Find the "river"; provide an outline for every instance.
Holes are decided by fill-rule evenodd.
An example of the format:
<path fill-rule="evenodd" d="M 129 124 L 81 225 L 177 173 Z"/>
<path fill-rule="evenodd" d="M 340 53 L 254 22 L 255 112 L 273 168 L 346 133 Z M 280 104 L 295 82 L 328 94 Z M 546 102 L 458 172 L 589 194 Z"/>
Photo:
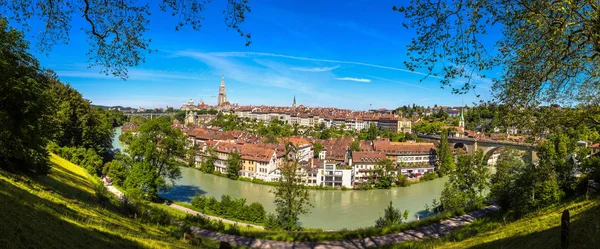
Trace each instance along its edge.
<path fill-rule="evenodd" d="M 302 226 L 330 230 L 336 230 L 344 228 L 350 229 L 374 225 L 376 219 L 382 215 L 385 208 L 391 200 L 394 206 L 402 211 L 409 210 L 409 220 L 415 220 L 418 213 L 423 211 L 426 204 L 431 205 L 433 199 L 439 199 L 446 177 L 416 184 L 406 187 L 400 187 L 384 190 L 372 190 L 362 191 L 348 190 L 344 191 L 338 190 L 309 190 L 310 202 L 314 205 L 309 214 L 301 217 Z M 275 212 L 273 201 L 274 196 L 271 192 L 275 187 L 265 185 L 233 180 L 226 178 L 204 173 L 192 168 L 181 168 L 182 178 L 175 180 L 175 187 L 159 195 L 163 197 L 179 201 L 188 202 L 198 193 L 202 195 L 212 196 L 218 199 L 225 194 L 237 198 L 246 198 L 247 203 L 258 202 L 262 204 L 268 212 Z M 116 149 L 122 147 L 118 140 L 118 135 L 115 135 L 116 142 L 112 142 Z M 117 133 L 121 133 L 119 128 Z"/>

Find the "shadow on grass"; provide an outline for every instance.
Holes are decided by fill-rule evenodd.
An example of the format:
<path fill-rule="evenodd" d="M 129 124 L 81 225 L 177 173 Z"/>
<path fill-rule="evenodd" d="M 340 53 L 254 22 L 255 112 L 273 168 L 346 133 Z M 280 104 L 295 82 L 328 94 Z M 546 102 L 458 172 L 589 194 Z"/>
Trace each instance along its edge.
<path fill-rule="evenodd" d="M 571 215 L 571 220 L 569 246 L 568 248 L 600 248 L 600 205 L 597 205 L 576 215 Z M 524 248 L 528 249 L 533 248 L 561 248 L 561 243 L 560 238 L 561 234 L 560 227 L 561 221 L 559 216 L 556 217 L 556 226 L 549 229 L 521 236 L 514 236 L 478 245 L 472 248 Z M 533 227 L 535 221 L 531 221 Z"/>
<path fill-rule="evenodd" d="M 0 227 L 0 248 L 141 248 L 139 243 L 91 228 L 85 227 L 87 216 L 81 216 L 76 212 L 63 204 L 53 202 L 39 197 L 12 184 L 4 182 L 0 191 Z M 75 223 L 65 220 L 66 217 L 79 221 Z"/>

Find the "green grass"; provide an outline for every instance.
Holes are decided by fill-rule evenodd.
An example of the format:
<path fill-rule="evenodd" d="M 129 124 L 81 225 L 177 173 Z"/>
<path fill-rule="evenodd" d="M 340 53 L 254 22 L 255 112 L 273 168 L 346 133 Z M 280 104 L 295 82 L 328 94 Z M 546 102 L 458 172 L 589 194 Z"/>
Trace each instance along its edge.
<path fill-rule="evenodd" d="M 416 242 L 410 242 L 384 247 L 387 248 L 512 248 L 516 249 L 547 248 L 560 248 L 560 233 L 561 215 L 564 209 L 569 209 L 571 221 L 569 248 L 600 248 L 600 199 L 587 200 L 579 199 L 557 205 L 529 214 L 522 218 L 512 222 L 505 222 L 501 214 L 492 215 L 478 220 L 454 231 L 442 238 L 436 239 L 428 239 Z"/>
<path fill-rule="evenodd" d="M 157 226 L 132 219 L 118 212 L 118 208 L 109 202 L 100 201 L 96 191 L 100 183 L 99 178 L 90 176 L 84 169 L 53 154 L 50 159 L 53 166 L 49 176 L 25 176 L 0 170 L 0 228 L 0 248 L 199 248 L 185 243 L 173 234 L 177 227 L 173 226 Z M 203 248 L 218 248 L 218 242 L 203 238 Z"/>

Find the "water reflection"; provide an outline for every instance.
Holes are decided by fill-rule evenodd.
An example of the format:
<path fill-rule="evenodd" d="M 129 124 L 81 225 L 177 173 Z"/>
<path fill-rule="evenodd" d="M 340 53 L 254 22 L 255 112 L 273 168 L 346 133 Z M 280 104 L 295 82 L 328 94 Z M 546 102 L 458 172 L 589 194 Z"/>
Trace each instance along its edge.
<path fill-rule="evenodd" d="M 304 226 L 328 229 L 354 228 L 372 226 L 376 219 L 383 214 L 385 208 L 391 200 L 394 206 L 402 210 L 409 210 L 409 220 L 416 220 L 416 214 L 424 209 L 425 204 L 431 205 L 433 198 L 439 199 L 446 178 L 417 184 L 402 188 L 395 188 L 387 190 L 349 191 L 337 191 L 309 190 L 310 198 L 314 206 L 309 214 L 300 218 Z M 274 212 L 275 208 L 273 201 L 274 196 L 271 192 L 275 187 L 247 182 L 238 181 L 203 173 L 198 170 L 190 168 L 182 168 L 182 178 L 176 181 L 176 187 L 164 193 L 160 196 L 179 201 L 189 202 L 197 193 L 208 196 L 219 198 L 224 194 L 237 198 L 246 198 L 248 203 L 257 202 L 261 203 L 268 212 Z"/>

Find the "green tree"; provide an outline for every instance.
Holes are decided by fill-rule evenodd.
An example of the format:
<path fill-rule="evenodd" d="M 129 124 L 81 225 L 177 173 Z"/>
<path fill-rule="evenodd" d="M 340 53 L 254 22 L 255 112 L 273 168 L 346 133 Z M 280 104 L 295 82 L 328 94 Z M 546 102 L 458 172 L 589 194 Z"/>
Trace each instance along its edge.
<path fill-rule="evenodd" d="M 371 123 L 367 131 L 367 140 L 376 140 L 378 135 L 382 132 L 377 128 L 375 124 Z"/>
<path fill-rule="evenodd" d="M 500 155 L 496 163 L 496 173 L 491 178 L 490 195 L 500 206 L 506 210 L 510 208 L 513 195 L 515 195 L 515 185 L 519 177 L 525 170 L 526 165 L 522 158 L 521 154 L 517 151 L 507 147 Z"/>
<path fill-rule="evenodd" d="M 384 215 L 376 220 L 375 227 L 381 228 L 383 227 L 396 226 L 402 224 L 404 219 L 405 220 L 408 216 L 408 210 L 404 210 L 404 214 L 398 209 L 394 208 L 391 201 L 388 207 L 384 210 Z"/>
<path fill-rule="evenodd" d="M 212 173 L 215 169 L 214 163 L 217 158 L 215 148 L 211 146 L 207 146 L 206 150 L 204 154 L 204 159 L 201 163 L 200 168 L 201 171 L 205 173 Z"/>
<path fill-rule="evenodd" d="M 51 114 L 54 107 L 50 90 L 50 75 L 42 71 L 38 61 L 26 51 L 30 48 L 22 33 L 10 27 L 6 19 L 0 17 L 0 120 L 0 167 L 16 170 L 31 171 L 40 174 L 46 174 L 50 168 L 46 146 L 52 137 L 54 124 Z"/>
<path fill-rule="evenodd" d="M 105 167 L 106 175 L 111 178 L 113 184 L 119 186 L 123 186 L 124 183 L 129 173 L 130 168 L 129 170 L 128 164 L 124 161 L 124 157 L 119 155 L 117 155 L 115 160 L 106 163 L 104 167 Z"/>
<path fill-rule="evenodd" d="M 143 190 L 149 198 L 155 198 L 159 188 L 168 187 L 167 180 L 173 181 L 181 177 L 177 159 L 184 158 L 186 138 L 181 131 L 171 127 L 171 119 L 164 117 L 150 120 L 141 125 L 138 130 L 138 134 L 134 138 L 126 151 L 131 157 L 131 171 L 126 180 L 125 185 L 129 188 L 135 188 Z"/>
<path fill-rule="evenodd" d="M 455 165 L 454 160 L 454 156 L 450 147 L 448 139 L 448 130 L 442 130 L 440 138 L 440 142 L 437 148 L 437 161 L 438 171 L 441 176 L 447 175 L 454 171 Z"/>
<path fill-rule="evenodd" d="M 354 140 L 351 144 L 350 149 L 352 152 L 360 151 L 360 141 L 358 139 Z"/>
<path fill-rule="evenodd" d="M 443 208 L 447 210 L 451 210 L 472 205 L 477 204 L 482 200 L 484 191 L 488 187 L 490 175 L 487 168 L 483 163 L 483 152 L 479 150 L 473 155 L 460 155 L 458 158 L 455 171 L 451 172 L 449 176 L 449 181 L 445 183 L 444 189 L 442 192 L 441 200 Z"/>
<path fill-rule="evenodd" d="M 466 92 L 476 87 L 472 79 L 487 77 L 498 68 L 502 68 L 501 76 L 494 79 L 494 93 L 499 101 L 519 107 L 538 102 L 556 103 L 562 101 L 597 105 L 598 101 L 597 94 L 599 86 L 593 83 L 598 81 L 600 75 L 594 70 L 587 69 L 600 67 L 598 56 L 600 52 L 600 31 L 597 27 L 599 4 L 593 0 L 573 1 L 547 1 L 543 0 L 521 1 L 440 1 L 433 6 L 429 0 L 413 0 L 403 6 L 392 8 L 403 14 L 406 21 L 402 26 L 416 30 L 416 36 L 408 46 L 410 55 L 406 65 L 410 70 L 426 69 L 432 75 L 442 77 L 442 84 L 453 88 L 454 92 Z M 452 85 L 457 79 L 466 83 L 457 88 Z M 491 35 L 490 30 L 502 28 L 501 34 Z"/>
<path fill-rule="evenodd" d="M 388 189 L 392 187 L 393 178 L 391 173 L 396 167 L 395 162 L 391 160 L 386 158 L 377 162 L 375 169 L 372 174 L 372 177 L 374 181 L 375 187 L 379 189 Z"/>
<path fill-rule="evenodd" d="M 202 27 L 207 2 L 203 0 L 193 0 L 189 1 L 175 0 L 161 1 L 152 7 L 148 2 L 139 2 L 131 0 L 112 2 L 89 0 L 73 2 L 69 4 L 59 4 L 53 1 L 43 0 L 9 0 L 2 2 L 3 7 L 0 11 L 2 15 L 22 25 L 25 31 L 29 30 L 30 18 L 42 20 L 44 29 L 40 37 L 38 47 L 48 53 L 56 43 L 69 43 L 69 32 L 72 28 L 71 22 L 80 19 L 74 23 L 84 23 L 83 29 L 89 44 L 88 54 L 90 59 L 90 66 L 98 66 L 102 73 L 113 75 L 124 79 L 127 78 L 127 68 L 137 66 L 145 61 L 145 54 L 152 52 L 150 45 L 151 39 L 145 36 L 150 27 L 150 15 L 159 11 L 166 12 L 170 15 L 179 17 L 173 26 L 177 31 L 187 26 L 197 31 Z M 251 34 L 242 31 L 241 25 L 245 20 L 247 15 L 251 10 L 247 0 L 236 1 L 228 0 L 223 11 L 226 27 L 234 30 L 246 40 L 246 47 L 251 44 Z M 35 8 L 23 8 L 23 6 L 38 6 Z"/>
<path fill-rule="evenodd" d="M 281 176 L 279 180 L 279 184 L 274 191 L 275 195 L 274 204 L 275 202 L 277 216 L 274 222 L 272 216 L 268 217 L 267 218 L 268 227 L 280 229 L 287 231 L 292 231 L 301 230 L 299 219 L 300 215 L 309 213 L 309 207 L 312 207 L 309 198 L 308 190 L 299 183 L 300 177 L 298 173 L 298 157 L 292 156 L 297 154 L 290 142 L 286 143 L 286 156 L 284 165 L 280 168 Z"/>
<path fill-rule="evenodd" d="M 231 179 L 237 179 L 239 176 L 239 169 L 240 171 L 242 164 L 241 155 L 238 151 L 234 151 L 230 153 L 229 154 L 227 160 L 227 177 Z"/>
<path fill-rule="evenodd" d="M 322 150 L 323 152 L 324 146 L 319 143 L 315 143 L 317 142 L 313 143 L 313 150 L 314 156 L 316 159 L 319 155 Z"/>

